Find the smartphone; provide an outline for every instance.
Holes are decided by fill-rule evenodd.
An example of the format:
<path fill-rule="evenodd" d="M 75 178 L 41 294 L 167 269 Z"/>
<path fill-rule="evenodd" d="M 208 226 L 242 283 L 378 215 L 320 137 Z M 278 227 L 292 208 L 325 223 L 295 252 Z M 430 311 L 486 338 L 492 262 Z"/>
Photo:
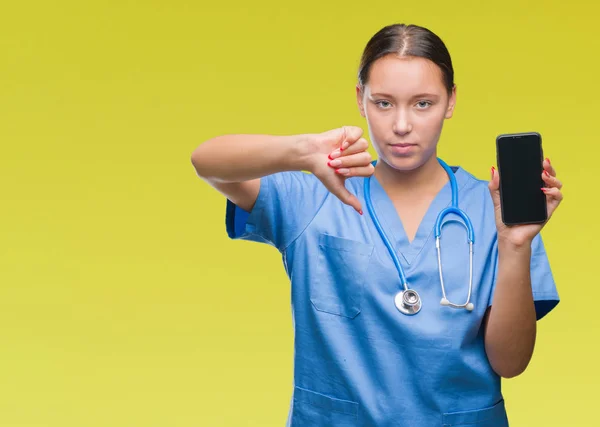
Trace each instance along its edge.
<path fill-rule="evenodd" d="M 544 223 L 547 219 L 547 207 L 546 194 L 540 189 L 546 185 L 542 179 L 543 167 L 543 155 L 541 134 L 535 132 L 504 134 L 498 136 L 496 140 L 496 152 L 500 183 L 500 193 L 502 220 L 505 225 L 512 225 L 538 223 Z"/>

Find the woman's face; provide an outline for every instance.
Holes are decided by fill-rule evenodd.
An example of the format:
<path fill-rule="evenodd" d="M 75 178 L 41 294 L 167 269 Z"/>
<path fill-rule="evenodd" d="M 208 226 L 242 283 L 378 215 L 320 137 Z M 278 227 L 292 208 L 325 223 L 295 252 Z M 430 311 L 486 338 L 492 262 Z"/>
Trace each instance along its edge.
<path fill-rule="evenodd" d="M 456 96 L 455 87 L 449 97 L 442 78 L 442 73 L 438 66 L 429 60 L 418 57 L 399 57 L 395 55 L 389 55 L 378 59 L 372 64 L 369 75 L 369 81 L 362 90 L 357 85 L 357 98 L 361 115 L 367 119 L 370 139 L 380 159 L 394 168 L 400 170 L 413 170 L 423 165 L 435 155 L 444 120 L 452 117 Z"/>

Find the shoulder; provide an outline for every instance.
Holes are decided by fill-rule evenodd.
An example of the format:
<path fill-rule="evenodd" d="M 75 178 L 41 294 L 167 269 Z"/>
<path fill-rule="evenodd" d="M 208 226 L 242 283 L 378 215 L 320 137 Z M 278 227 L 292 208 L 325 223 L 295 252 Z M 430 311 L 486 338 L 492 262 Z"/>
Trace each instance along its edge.
<path fill-rule="evenodd" d="M 322 182 L 312 173 L 301 171 L 284 171 L 274 173 L 263 178 L 265 190 L 265 197 L 271 199 L 271 203 L 278 203 L 284 206 L 292 206 L 296 209 L 306 209 L 311 208 L 316 205 L 320 205 L 328 198 L 329 192 Z"/>
<path fill-rule="evenodd" d="M 495 221 L 494 216 L 494 205 L 489 188 L 489 180 L 480 179 L 470 172 L 459 166 L 456 171 L 459 190 L 459 206 L 460 206 L 489 219 Z"/>
<path fill-rule="evenodd" d="M 489 180 L 480 179 L 475 176 L 472 172 L 461 166 L 452 166 L 452 168 L 456 170 L 457 178 L 459 175 L 463 177 L 463 181 L 468 185 L 475 186 L 488 186 Z"/>
<path fill-rule="evenodd" d="M 491 198 L 488 186 L 490 181 L 478 178 L 469 171 L 464 168 L 460 166 L 454 166 L 456 169 L 457 180 L 459 184 L 459 191 L 476 196 L 481 193 L 485 194 L 487 198 L 491 199 Z"/>

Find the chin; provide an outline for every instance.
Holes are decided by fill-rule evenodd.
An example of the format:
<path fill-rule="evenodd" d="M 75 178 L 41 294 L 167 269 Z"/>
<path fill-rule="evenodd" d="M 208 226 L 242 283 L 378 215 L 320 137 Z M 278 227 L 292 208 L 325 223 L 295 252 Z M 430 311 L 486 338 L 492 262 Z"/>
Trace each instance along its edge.
<path fill-rule="evenodd" d="M 409 171 L 414 170 L 422 166 L 426 161 L 422 156 L 416 154 L 412 155 L 399 156 L 399 155 L 390 154 L 385 157 L 385 162 L 393 168 L 397 170 L 404 171 Z"/>

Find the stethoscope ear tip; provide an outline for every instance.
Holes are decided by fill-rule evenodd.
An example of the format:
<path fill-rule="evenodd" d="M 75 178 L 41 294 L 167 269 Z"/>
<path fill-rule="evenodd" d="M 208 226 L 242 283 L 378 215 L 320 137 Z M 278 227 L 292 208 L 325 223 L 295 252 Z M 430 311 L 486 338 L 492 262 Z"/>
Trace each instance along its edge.
<path fill-rule="evenodd" d="M 473 303 L 469 303 L 466 305 L 466 309 L 469 311 L 473 311 L 474 309 L 474 305 Z"/>

